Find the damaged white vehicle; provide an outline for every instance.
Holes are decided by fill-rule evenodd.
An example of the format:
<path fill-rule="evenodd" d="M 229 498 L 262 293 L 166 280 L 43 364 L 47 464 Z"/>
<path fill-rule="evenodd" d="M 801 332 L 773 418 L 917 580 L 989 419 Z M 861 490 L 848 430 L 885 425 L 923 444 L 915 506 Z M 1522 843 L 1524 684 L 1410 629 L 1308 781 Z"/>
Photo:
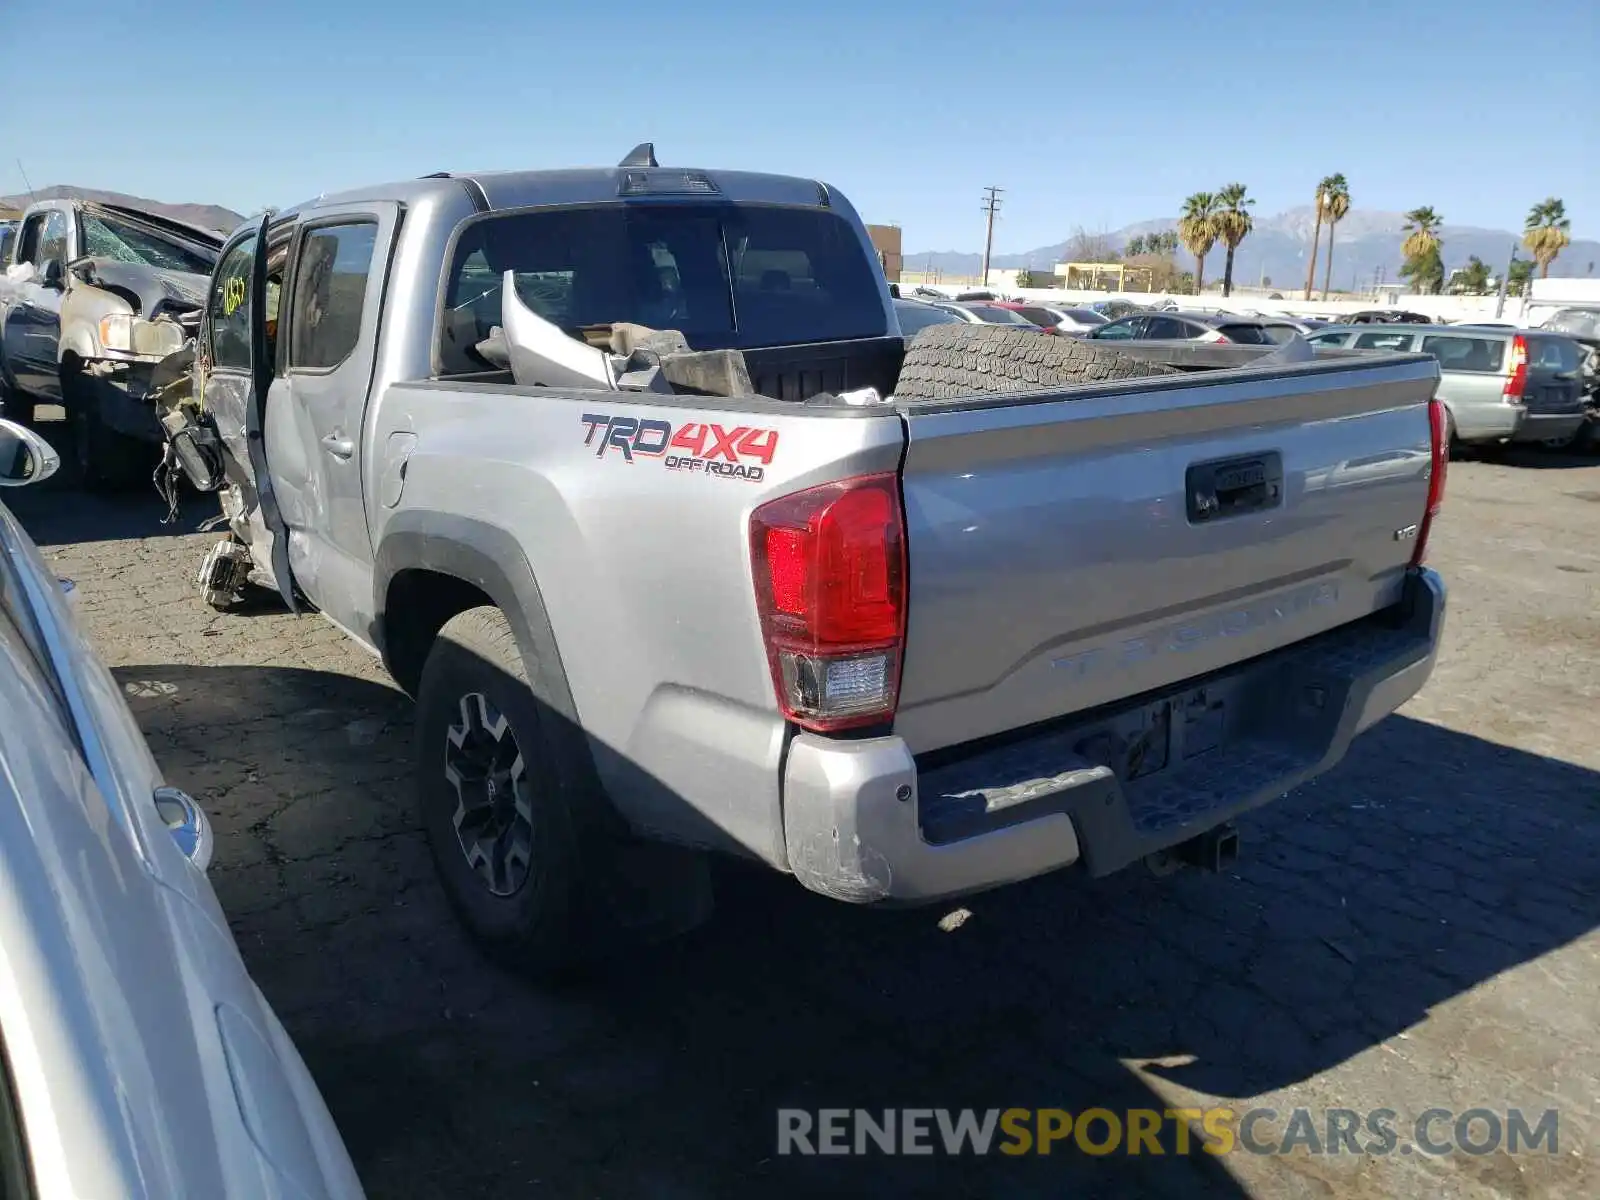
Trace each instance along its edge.
<path fill-rule="evenodd" d="M 81 478 L 88 488 L 107 489 L 149 481 L 165 438 L 149 396 L 153 367 L 193 339 L 207 282 L 222 243 L 223 235 L 132 207 L 73 200 L 45 200 L 28 207 L 0 279 L 0 415 L 29 424 L 37 404 L 62 404 L 74 426 L 74 447 Z"/>

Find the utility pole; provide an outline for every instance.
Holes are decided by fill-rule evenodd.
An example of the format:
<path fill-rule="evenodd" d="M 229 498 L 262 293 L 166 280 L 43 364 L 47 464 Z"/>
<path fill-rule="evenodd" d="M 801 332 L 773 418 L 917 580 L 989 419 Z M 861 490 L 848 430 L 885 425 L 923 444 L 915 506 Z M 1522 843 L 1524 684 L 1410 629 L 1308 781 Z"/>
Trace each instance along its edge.
<path fill-rule="evenodd" d="M 1499 319 L 1503 314 L 1508 291 L 1509 281 L 1512 267 L 1516 261 L 1516 244 L 1513 242 L 1507 268 L 1501 279 L 1497 294 L 1497 303 L 1494 318 Z"/>
<path fill-rule="evenodd" d="M 1005 189 L 995 186 L 990 186 L 984 189 L 986 194 L 982 203 L 982 209 L 986 214 L 986 238 L 982 264 L 982 278 L 980 286 L 986 288 L 988 283 L 992 246 L 993 229 L 995 216 L 1002 203 L 997 195 Z"/>

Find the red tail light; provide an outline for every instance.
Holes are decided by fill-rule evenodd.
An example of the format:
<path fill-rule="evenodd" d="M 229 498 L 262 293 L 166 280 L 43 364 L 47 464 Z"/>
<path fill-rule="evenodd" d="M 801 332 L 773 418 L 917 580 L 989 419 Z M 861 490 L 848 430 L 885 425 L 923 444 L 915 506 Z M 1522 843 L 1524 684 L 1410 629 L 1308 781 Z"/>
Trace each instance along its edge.
<path fill-rule="evenodd" d="M 786 718 L 810 730 L 828 732 L 891 719 L 897 703 L 906 614 L 905 532 L 896 475 L 865 476 L 812 488 L 762 504 L 751 516 L 751 549 L 758 609 L 778 702 Z"/>
<path fill-rule="evenodd" d="M 1231 339 L 1219 333 L 1216 338 L 1216 344 L 1231 344 Z"/>
<path fill-rule="evenodd" d="M 1447 474 L 1449 451 L 1447 430 L 1449 422 L 1444 404 L 1436 398 L 1429 401 L 1430 447 L 1430 472 L 1426 507 L 1421 521 L 1411 562 L 1412 567 L 1423 565 L 1432 524 L 1442 506 Z"/>
<path fill-rule="evenodd" d="M 1511 351 L 1513 372 L 1504 388 L 1503 397 L 1508 403 L 1522 403 L 1528 377 L 1528 347 L 1524 337 L 1519 334 L 1513 337 Z"/>

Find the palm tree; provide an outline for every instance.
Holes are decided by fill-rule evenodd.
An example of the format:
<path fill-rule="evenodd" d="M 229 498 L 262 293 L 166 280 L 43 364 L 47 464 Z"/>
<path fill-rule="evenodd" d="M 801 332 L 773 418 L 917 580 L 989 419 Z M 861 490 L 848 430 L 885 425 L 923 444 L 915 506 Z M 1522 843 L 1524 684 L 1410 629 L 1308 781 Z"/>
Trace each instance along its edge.
<path fill-rule="evenodd" d="M 1565 214 L 1564 201 L 1551 197 L 1532 207 L 1527 217 L 1523 242 L 1540 268 L 1542 278 L 1547 278 L 1550 265 L 1559 254 L 1570 242 L 1570 221 Z"/>
<path fill-rule="evenodd" d="M 1321 298 L 1326 301 L 1329 290 L 1336 226 L 1349 212 L 1351 203 L 1348 184 L 1343 174 L 1335 174 L 1322 181 L 1327 187 L 1324 208 L 1330 231 L 1327 249 L 1327 258 Z"/>
<path fill-rule="evenodd" d="M 1223 289 L 1223 297 L 1231 296 L 1234 259 L 1237 247 L 1253 229 L 1253 220 L 1247 209 L 1256 202 L 1246 196 L 1245 184 L 1229 183 L 1217 194 L 1218 210 L 1212 219 L 1218 235 L 1227 248 Z"/>
<path fill-rule="evenodd" d="M 1214 246 L 1217 236 L 1214 218 L 1217 206 L 1217 197 L 1210 193 L 1202 192 L 1187 197 L 1178 225 L 1178 231 L 1184 245 L 1194 256 L 1197 262 L 1195 295 L 1203 293 L 1204 273 L 1204 260 Z"/>
<path fill-rule="evenodd" d="M 1124 255 L 1129 258 L 1140 256 L 1146 252 L 1146 238 L 1142 235 L 1136 235 L 1128 240 L 1124 248 Z"/>
<path fill-rule="evenodd" d="M 1320 231 L 1323 220 L 1329 186 L 1335 177 L 1330 175 L 1318 182 L 1314 198 L 1315 219 L 1313 249 L 1308 264 L 1308 270 L 1303 299 L 1309 301 L 1313 287 L 1320 243 Z"/>
<path fill-rule="evenodd" d="M 1429 206 L 1422 206 L 1404 214 L 1406 237 L 1401 248 L 1406 261 L 1401 271 L 1402 276 L 1410 277 L 1422 292 L 1435 282 L 1435 274 L 1442 274 L 1439 231 L 1442 225 L 1442 218 Z"/>
<path fill-rule="evenodd" d="M 1439 232 L 1443 219 L 1429 206 L 1422 206 L 1404 214 L 1404 231 L 1408 234 L 1401 247 L 1403 256 L 1408 259 L 1421 258 L 1439 247 Z"/>

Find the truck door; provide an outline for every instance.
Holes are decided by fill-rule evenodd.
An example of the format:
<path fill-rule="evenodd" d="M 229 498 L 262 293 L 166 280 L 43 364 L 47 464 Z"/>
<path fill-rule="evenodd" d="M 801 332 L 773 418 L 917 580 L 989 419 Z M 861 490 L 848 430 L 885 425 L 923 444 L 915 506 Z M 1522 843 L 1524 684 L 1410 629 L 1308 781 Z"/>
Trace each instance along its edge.
<path fill-rule="evenodd" d="M 204 408 L 213 416 L 230 460 L 229 476 L 240 481 L 249 518 L 252 557 L 257 567 L 270 575 L 291 611 L 299 611 L 290 569 L 287 538 L 263 444 L 263 403 L 273 376 L 279 287 L 268 278 L 268 214 L 236 231 L 224 247 L 211 280 L 201 332 L 198 362 Z"/>
<path fill-rule="evenodd" d="M 286 281 L 281 376 L 273 381 L 266 406 L 266 447 L 288 536 L 290 568 L 306 595 L 326 615 L 359 638 L 367 638 L 373 621 L 372 550 L 363 493 L 363 418 L 373 380 L 379 319 L 391 246 L 400 215 L 398 203 L 366 202 L 319 210 L 301 226 L 291 253 Z"/>
<path fill-rule="evenodd" d="M 19 236 L 17 264 L 30 264 L 34 270 L 29 278 L 12 283 L 13 297 L 4 314 L 4 355 L 17 388 L 33 397 L 59 402 L 61 394 L 58 361 L 61 298 L 66 284 L 65 269 L 69 256 L 69 215 L 61 209 L 49 209 L 29 216 Z"/>

